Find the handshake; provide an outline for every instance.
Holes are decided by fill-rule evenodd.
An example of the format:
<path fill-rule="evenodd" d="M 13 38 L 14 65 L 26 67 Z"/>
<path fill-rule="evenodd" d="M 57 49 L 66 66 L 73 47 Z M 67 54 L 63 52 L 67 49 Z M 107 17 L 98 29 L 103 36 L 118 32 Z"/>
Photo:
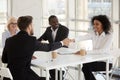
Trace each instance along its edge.
<path fill-rule="evenodd" d="M 73 39 L 65 38 L 66 39 L 62 40 L 63 44 L 63 46 L 69 46 L 70 43 L 75 41 Z"/>

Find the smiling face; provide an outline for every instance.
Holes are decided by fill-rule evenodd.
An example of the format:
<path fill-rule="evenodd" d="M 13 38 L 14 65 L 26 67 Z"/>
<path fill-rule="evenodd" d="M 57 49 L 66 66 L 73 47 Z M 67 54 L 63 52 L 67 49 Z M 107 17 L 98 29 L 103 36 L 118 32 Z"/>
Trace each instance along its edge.
<path fill-rule="evenodd" d="M 9 30 L 15 32 L 17 31 L 17 22 L 11 22 L 9 26 Z"/>
<path fill-rule="evenodd" d="M 59 23 L 58 24 L 58 20 L 55 16 L 54 18 L 51 18 L 49 22 L 49 24 L 53 27 L 51 28 L 56 29 L 57 28 Z"/>
<path fill-rule="evenodd" d="M 16 34 L 16 32 L 18 29 L 17 24 L 17 20 L 13 17 L 9 19 L 11 20 L 8 21 L 8 26 L 7 27 L 10 32 L 12 35 Z"/>
<path fill-rule="evenodd" d="M 94 31 L 99 33 L 100 34 L 103 32 L 103 28 L 102 24 L 99 20 L 95 20 L 94 19 L 93 24 Z"/>

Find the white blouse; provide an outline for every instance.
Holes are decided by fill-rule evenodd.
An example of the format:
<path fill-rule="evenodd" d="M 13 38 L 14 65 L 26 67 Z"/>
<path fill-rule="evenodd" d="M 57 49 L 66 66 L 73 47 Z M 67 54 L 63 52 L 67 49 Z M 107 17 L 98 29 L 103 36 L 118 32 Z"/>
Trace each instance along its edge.
<path fill-rule="evenodd" d="M 113 34 L 112 33 L 106 34 L 104 33 L 106 32 L 102 32 L 100 36 L 98 33 L 92 32 L 90 33 L 89 33 L 86 35 L 77 37 L 75 40 L 76 41 L 88 40 L 92 40 L 93 50 L 98 50 L 103 52 L 104 50 L 105 52 L 110 49 L 112 44 L 113 38 Z"/>

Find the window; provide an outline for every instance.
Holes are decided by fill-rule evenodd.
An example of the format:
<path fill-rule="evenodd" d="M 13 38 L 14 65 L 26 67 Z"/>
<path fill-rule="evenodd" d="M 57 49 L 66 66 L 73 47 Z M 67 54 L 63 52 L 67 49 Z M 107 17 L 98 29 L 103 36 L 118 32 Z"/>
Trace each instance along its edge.
<path fill-rule="evenodd" d="M 43 11 L 42 9 L 43 13 L 43 19 L 42 17 L 43 22 L 42 25 L 43 23 L 42 27 L 43 25 L 42 29 L 43 33 L 45 29 L 48 25 L 49 27 L 48 21 L 48 17 L 51 15 L 57 15 L 58 18 L 62 24 L 65 24 L 67 22 L 63 20 L 66 18 L 65 12 L 66 14 L 66 6 L 65 8 L 66 4 L 66 0 L 44 0 L 42 1 L 43 3 Z"/>
<path fill-rule="evenodd" d="M 43 20 L 42 18 L 43 22 L 42 33 L 44 32 L 46 26 L 47 28 L 48 24 L 48 17 L 53 14 L 57 16 L 61 24 L 65 25 L 66 26 L 70 29 L 69 37 L 72 38 L 73 38 L 79 35 L 84 35 L 89 32 L 88 31 L 92 29 L 92 27 L 90 23 L 91 17 L 93 17 L 95 15 L 103 14 L 108 16 L 110 19 L 112 15 L 112 1 L 110 0 L 50 0 L 52 1 L 48 0 L 43 0 Z M 87 41 L 88 45 L 84 45 L 87 46 L 88 46 L 89 49 L 93 48 L 91 47 L 93 46 L 89 46 L 92 42 L 91 41 Z M 79 43 L 83 45 L 83 41 L 82 43 Z"/>
<path fill-rule="evenodd" d="M 5 25 L 7 21 L 7 0 L 0 0 L 0 44 L 2 40 L 2 33 L 4 30 Z M 1 48 L 1 43 L 0 46 Z"/>

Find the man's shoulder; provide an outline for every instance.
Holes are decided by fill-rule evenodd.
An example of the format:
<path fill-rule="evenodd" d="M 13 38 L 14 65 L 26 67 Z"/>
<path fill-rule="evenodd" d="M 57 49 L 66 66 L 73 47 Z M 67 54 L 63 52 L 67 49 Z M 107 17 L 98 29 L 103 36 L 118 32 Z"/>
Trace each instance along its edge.
<path fill-rule="evenodd" d="M 25 35 L 15 35 L 13 36 L 8 38 L 7 40 L 9 41 L 20 40 L 20 39 L 27 40 L 27 39 L 32 40 L 36 40 L 36 37 L 35 36 Z"/>
<path fill-rule="evenodd" d="M 59 25 L 61 29 L 69 30 L 66 26 L 59 24 L 61 25 Z"/>
<path fill-rule="evenodd" d="M 49 26 L 45 29 L 51 29 L 51 26 Z"/>
<path fill-rule="evenodd" d="M 62 28 L 67 28 L 65 25 L 60 24 L 58 25 Z"/>
<path fill-rule="evenodd" d="M 35 39 L 37 38 L 34 36 L 29 36 L 30 38 Z"/>
<path fill-rule="evenodd" d="M 67 28 L 65 25 L 59 24 L 60 27 L 66 27 Z"/>
<path fill-rule="evenodd" d="M 8 35 L 10 33 L 8 32 L 10 31 L 6 30 L 1 34 L 4 35 Z"/>
<path fill-rule="evenodd" d="M 24 38 L 28 38 L 30 40 L 36 40 L 36 37 L 34 36 L 29 35 Z"/>
<path fill-rule="evenodd" d="M 47 31 L 52 29 L 51 28 L 49 25 L 46 29 Z"/>

